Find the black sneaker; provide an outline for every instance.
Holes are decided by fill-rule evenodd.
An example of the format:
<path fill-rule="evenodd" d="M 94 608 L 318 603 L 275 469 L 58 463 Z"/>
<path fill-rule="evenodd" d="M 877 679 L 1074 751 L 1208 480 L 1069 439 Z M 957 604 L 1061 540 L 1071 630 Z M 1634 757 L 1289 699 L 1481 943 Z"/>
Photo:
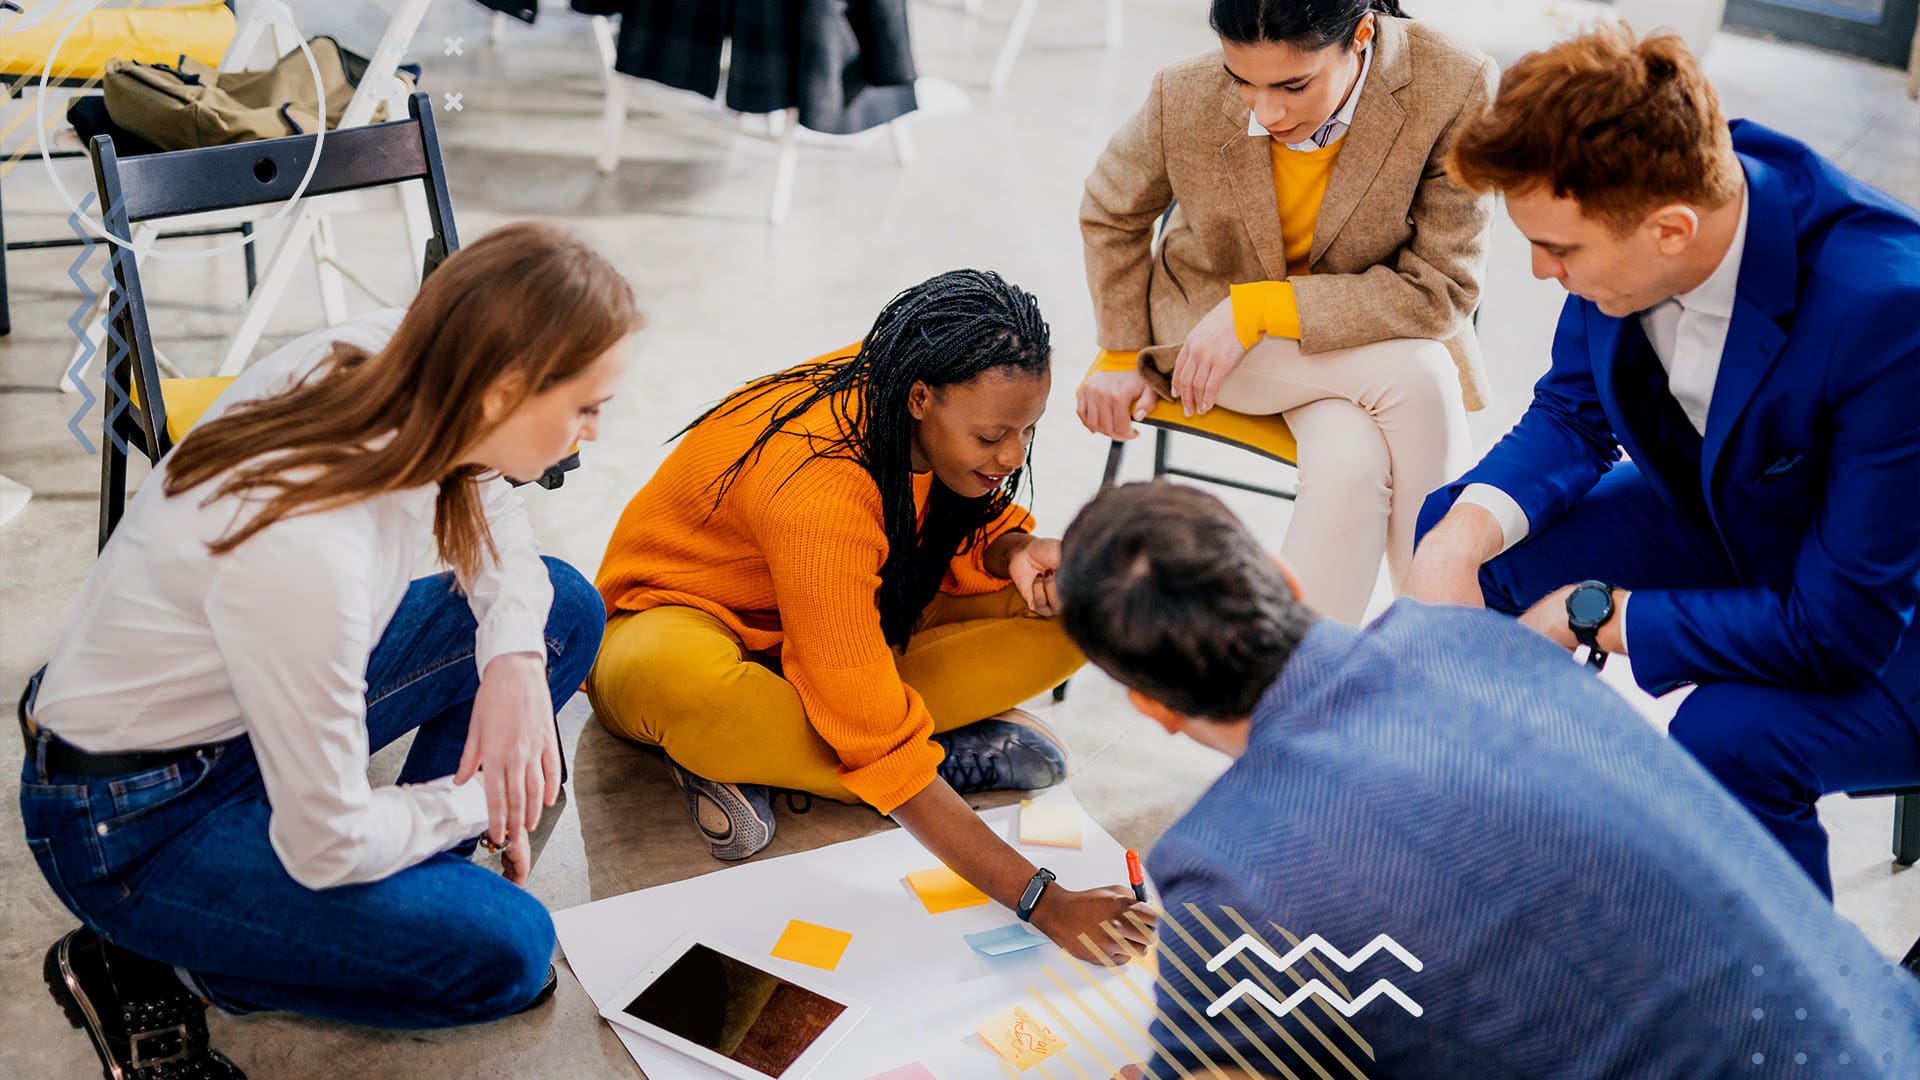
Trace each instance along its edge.
<path fill-rule="evenodd" d="M 1033 790 L 1049 787 L 1063 780 L 1067 771 L 1066 745 L 1042 721 L 1023 710 L 1013 709 L 997 716 L 931 737 L 947 751 L 937 773 L 960 794 L 1005 790 Z"/>
<path fill-rule="evenodd" d="M 771 789 L 764 785 L 722 783 L 698 777 L 667 758 L 671 777 L 682 792 L 688 812 L 717 860 L 742 861 L 762 850 L 771 842 L 775 832 Z"/>
<path fill-rule="evenodd" d="M 245 1080 L 245 1074 L 220 1053 L 209 1048 L 205 1019 L 206 1003 L 186 989 L 171 968 L 107 943 L 91 930 L 81 926 L 52 945 L 47 952 L 43 972 L 51 994 L 73 1026 L 88 1033 L 101 1059 L 107 1080 Z"/>

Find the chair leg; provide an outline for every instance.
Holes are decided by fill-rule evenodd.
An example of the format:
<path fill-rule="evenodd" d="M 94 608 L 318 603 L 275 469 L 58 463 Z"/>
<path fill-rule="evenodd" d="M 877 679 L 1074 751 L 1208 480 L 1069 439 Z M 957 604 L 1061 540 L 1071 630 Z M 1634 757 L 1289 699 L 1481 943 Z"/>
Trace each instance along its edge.
<path fill-rule="evenodd" d="M 6 269 L 6 249 L 4 223 L 4 210 L 0 207 L 0 336 L 8 336 L 11 331 L 9 294 Z"/>
<path fill-rule="evenodd" d="M 1123 441 L 1113 440 L 1110 446 L 1105 471 L 1101 485 L 1102 489 L 1113 486 L 1117 479 L 1124 457 L 1126 445 Z"/>
<path fill-rule="evenodd" d="M 994 92 L 1002 91 L 1010 79 L 1014 65 L 1023 46 L 1038 8 L 1038 0 L 1020 0 L 1009 30 L 989 79 L 989 89 Z"/>
<path fill-rule="evenodd" d="M 254 240 L 242 246 L 245 269 L 247 295 L 251 296 L 258 284 L 258 269 L 256 247 L 258 241 Z M 256 232 L 252 222 L 246 222 L 241 225 L 241 234 L 251 240 Z"/>
<path fill-rule="evenodd" d="M 1920 795 L 1900 795 L 1894 799 L 1894 821 L 1892 847 L 1895 863 L 1902 865 L 1910 865 L 1920 861 Z"/>
<path fill-rule="evenodd" d="M 1165 476 L 1169 468 L 1170 450 L 1170 433 L 1164 429 L 1156 429 L 1155 438 L 1153 475 L 1157 479 Z"/>
<path fill-rule="evenodd" d="M 780 225 L 786 220 L 790 208 L 799 151 L 798 142 L 799 126 L 797 107 L 786 110 L 784 116 L 785 122 L 780 134 L 779 150 L 768 221 L 773 225 Z"/>
<path fill-rule="evenodd" d="M 628 109 L 627 86 L 623 76 L 615 69 L 617 58 L 617 39 L 607 16 L 593 16 L 590 24 L 604 78 L 604 96 L 602 118 L 601 149 L 595 165 L 601 174 L 611 174 L 616 170 L 620 158 L 622 138 Z"/>
<path fill-rule="evenodd" d="M 124 512 L 126 499 L 127 456 L 123 443 L 117 440 L 116 424 L 109 419 L 103 426 L 100 502 L 100 513 L 98 527 L 98 549 L 103 550 Z M 102 408 L 110 412 L 111 406 L 103 401 Z"/>

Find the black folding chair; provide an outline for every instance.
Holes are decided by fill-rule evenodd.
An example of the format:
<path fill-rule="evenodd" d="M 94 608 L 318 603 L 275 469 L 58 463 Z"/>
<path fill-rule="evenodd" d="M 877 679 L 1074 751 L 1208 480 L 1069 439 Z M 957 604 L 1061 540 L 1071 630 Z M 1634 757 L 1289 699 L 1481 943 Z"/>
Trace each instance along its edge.
<path fill-rule="evenodd" d="M 95 137 L 90 147 L 105 226 L 114 236 L 127 237 L 135 223 L 286 201 L 291 197 L 314 158 L 317 135 L 307 135 L 119 159 L 109 136 Z M 126 346 L 103 365 L 108 388 L 103 401 L 102 479 L 99 542 L 102 548 L 125 511 L 128 446 L 134 446 L 157 464 L 212 399 L 202 380 L 160 378 L 139 269 L 127 251 L 116 244 L 109 280 L 114 296 L 112 326 Z M 390 184 L 421 182 L 433 232 L 423 253 L 423 280 L 458 246 L 430 100 L 423 92 L 411 96 L 407 120 L 329 132 L 303 197 L 317 197 Z M 539 484 L 557 488 L 565 471 L 578 466 L 577 453 L 548 471 Z M 169 388 L 178 402 L 195 401 L 169 413 Z"/>

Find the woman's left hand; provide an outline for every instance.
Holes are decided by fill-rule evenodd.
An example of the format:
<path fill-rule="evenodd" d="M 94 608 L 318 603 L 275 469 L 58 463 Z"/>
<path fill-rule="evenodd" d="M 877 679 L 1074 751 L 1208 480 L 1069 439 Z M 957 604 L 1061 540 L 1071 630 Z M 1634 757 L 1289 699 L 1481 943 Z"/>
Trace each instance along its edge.
<path fill-rule="evenodd" d="M 530 875 L 532 859 L 530 843 L 530 831 L 523 829 L 516 829 L 507 846 L 501 849 L 502 873 L 512 884 L 524 887 Z"/>
<path fill-rule="evenodd" d="M 1186 416 L 1203 415 L 1215 407 L 1219 390 L 1226 379 L 1244 358 L 1248 350 L 1241 342 L 1235 327 L 1231 296 L 1206 314 L 1187 336 L 1177 356 L 1171 381 L 1173 394 L 1180 401 Z"/>
<path fill-rule="evenodd" d="M 1033 612 L 1038 615 L 1050 617 L 1058 613 L 1059 604 L 1055 586 L 1055 572 L 1061 563 L 1061 543 L 1054 539 L 1030 538 L 1009 557 L 1008 574 Z"/>

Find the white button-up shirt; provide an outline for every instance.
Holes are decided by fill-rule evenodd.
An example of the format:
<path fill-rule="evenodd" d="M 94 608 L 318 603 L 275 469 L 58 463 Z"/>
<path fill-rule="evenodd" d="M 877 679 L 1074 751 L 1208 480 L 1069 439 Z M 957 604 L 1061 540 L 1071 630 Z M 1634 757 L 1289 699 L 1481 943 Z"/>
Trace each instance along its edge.
<path fill-rule="evenodd" d="M 1360 73 L 1342 105 L 1308 140 L 1298 143 L 1286 144 L 1289 150 L 1308 152 L 1325 148 L 1344 136 L 1350 127 L 1371 66 L 1373 47 L 1370 41 L 1363 51 L 1363 61 Z M 1248 136 L 1271 137 L 1269 133 L 1250 112 Z"/>
<path fill-rule="evenodd" d="M 1743 184 L 1739 220 L 1730 247 L 1717 267 L 1701 285 L 1638 314 L 1651 346 L 1668 375 L 1669 391 L 1697 432 L 1704 436 L 1710 403 L 1731 325 L 1749 220 L 1749 199 Z M 1487 508 L 1501 525 L 1505 551 L 1528 536 L 1530 525 L 1525 514 L 1511 495 L 1489 484 L 1473 484 L 1464 489 L 1458 501 Z"/>
<path fill-rule="evenodd" d="M 489 817 L 479 781 L 456 786 L 449 777 L 419 784 L 370 787 L 365 697 L 368 660 L 413 578 L 434 556 L 435 485 L 387 493 L 329 510 L 282 519 L 222 557 L 207 551 L 245 512 L 238 498 L 208 498 L 218 480 L 171 498 L 164 494 L 165 458 L 141 487 L 83 586 L 50 657 L 33 713 L 38 726 L 83 749 L 100 753 L 161 750 L 250 736 L 271 809 L 269 839 L 290 876 L 313 889 L 381 879 L 483 832 Z M 506 480 L 485 483 L 483 505 L 500 558 L 471 583 L 467 596 L 478 626 L 475 662 L 481 670 L 498 654 L 529 652 L 544 656 L 544 628 L 553 592 L 522 504 Z M 208 411 L 209 419 L 238 402 L 280 393 L 311 371 L 339 340 L 375 353 L 390 339 L 403 313 L 389 309 L 301 338 L 250 367 Z"/>

